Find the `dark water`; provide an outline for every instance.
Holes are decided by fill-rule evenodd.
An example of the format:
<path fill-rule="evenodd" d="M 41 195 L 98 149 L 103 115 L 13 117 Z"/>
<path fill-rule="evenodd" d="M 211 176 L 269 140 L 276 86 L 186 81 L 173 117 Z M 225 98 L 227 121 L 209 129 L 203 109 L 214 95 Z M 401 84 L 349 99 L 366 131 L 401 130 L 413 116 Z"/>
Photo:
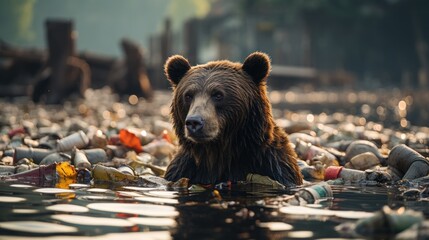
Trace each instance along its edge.
<path fill-rule="evenodd" d="M 12 183 L 0 183 L 0 223 L 19 221 L 32 221 L 52 223 L 61 226 L 73 227 L 73 231 L 63 232 L 55 227 L 35 227 L 36 229 L 45 228 L 47 232 L 33 232 L 30 225 L 14 230 L 2 226 L 0 239 L 16 239 L 11 236 L 24 239 L 43 238 L 47 236 L 56 236 L 60 239 L 67 239 L 66 236 L 77 238 L 129 239 L 145 238 L 146 239 L 278 239 L 335 238 L 348 237 L 334 229 L 337 225 L 348 221 L 354 222 L 353 215 L 347 217 L 325 216 L 316 212 L 303 215 L 283 213 L 278 209 L 292 207 L 287 202 L 288 197 L 297 190 L 275 191 L 256 185 L 234 186 L 230 189 L 214 191 L 213 189 L 200 192 L 181 191 L 173 192 L 162 189 L 149 189 L 120 187 L 113 190 L 97 188 L 88 186 L 72 185 L 73 193 L 43 193 L 37 192 L 38 187 L 28 186 L 14 182 Z M 407 201 L 395 199 L 395 188 L 356 186 L 332 186 L 334 198 L 311 206 L 315 210 L 326 209 L 333 210 L 375 212 L 387 205 L 394 209 L 404 206 L 424 212 L 426 219 L 429 215 L 429 203 L 422 201 Z M 21 201 L 9 202 L 3 197 L 19 197 Z M 93 206 L 104 206 L 105 203 L 115 203 L 113 207 L 106 206 L 99 208 Z M 85 218 L 74 220 L 70 217 L 89 216 L 89 220 Z M 50 208 L 55 205 L 61 206 L 60 210 Z M 123 222 L 114 223 L 115 219 Z M 154 232 L 156 235 L 146 235 Z"/>

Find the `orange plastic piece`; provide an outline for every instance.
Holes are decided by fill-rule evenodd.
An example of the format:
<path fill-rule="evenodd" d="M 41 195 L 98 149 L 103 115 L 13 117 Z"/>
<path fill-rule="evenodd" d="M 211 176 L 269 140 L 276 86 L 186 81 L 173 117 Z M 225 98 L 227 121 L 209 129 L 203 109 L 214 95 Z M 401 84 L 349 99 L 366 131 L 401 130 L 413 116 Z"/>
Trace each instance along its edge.
<path fill-rule="evenodd" d="M 119 132 L 119 136 L 121 143 L 127 147 L 132 149 L 136 151 L 136 153 L 139 153 L 143 151 L 140 140 L 136 135 L 129 131 L 125 129 L 121 129 Z"/>

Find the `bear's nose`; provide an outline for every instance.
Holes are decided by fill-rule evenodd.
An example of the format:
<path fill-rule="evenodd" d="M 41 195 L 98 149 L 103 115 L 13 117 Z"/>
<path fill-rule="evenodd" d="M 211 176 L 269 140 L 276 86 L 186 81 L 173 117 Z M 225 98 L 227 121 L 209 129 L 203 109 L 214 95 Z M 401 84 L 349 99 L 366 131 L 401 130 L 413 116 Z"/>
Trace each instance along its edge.
<path fill-rule="evenodd" d="M 202 129 L 203 125 L 204 125 L 204 121 L 202 117 L 201 116 L 191 115 L 193 116 L 188 116 L 185 121 L 186 126 L 188 130 L 192 133 L 195 133 Z"/>

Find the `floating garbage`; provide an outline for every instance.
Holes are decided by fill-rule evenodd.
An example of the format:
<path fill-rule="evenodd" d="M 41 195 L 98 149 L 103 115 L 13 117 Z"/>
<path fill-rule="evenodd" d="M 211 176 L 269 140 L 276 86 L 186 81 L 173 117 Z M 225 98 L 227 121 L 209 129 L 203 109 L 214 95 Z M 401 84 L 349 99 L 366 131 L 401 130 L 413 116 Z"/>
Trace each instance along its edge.
<path fill-rule="evenodd" d="M 122 172 L 117 169 L 112 167 L 108 167 L 100 165 L 95 165 L 92 170 L 92 176 L 93 180 L 98 181 L 106 181 L 115 182 L 134 181 L 138 178 L 137 177 L 131 174 Z"/>
<path fill-rule="evenodd" d="M 297 143 L 295 149 L 298 155 L 304 160 L 310 160 L 314 158 L 315 157 L 322 155 L 323 157 L 323 162 L 329 166 L 338 166 L 339 164 L 335 156 L 326 150 L 321 148 L 305 142 L 299 139 L 298 138 Z"/>
<path fill-rule="evenodd" d="M 344 179 L 345 181 L 354 182 L 358 182 L 366 179 L 366 175 L 365 171 L 358 170 L 345 168 L 341 166 L 331 166 L 325 169 L 325 180 L 330 180 L 340 178 Z"/>
<path fill-rule="evenodd" d="M 245 225 L 251 228 L 250 234 L 272 232 L 267 238 L 291 238 L 295 237 L 320 238 L 329 237 L 327 232 L 314 231 L 314 226 L 322 228 L 334 222 L 352 219 L 371 219 L 359 224 L 364 230 L 375 221 L 383 221 L 390 226 L 385 219 L 372 220 L 375 205 L 386 200 L 392 206 L 422 209 L 427 214 L 425 207 L 429 197 L 429 176 L 427 171 L 429 132 L 427 127 L 408 126 L 401 129 L 390 129 L 367 118 L 341 114 L 315 114 L 274 109 L 273 115 L 289 133 L 289 139 L 299 156 L 299 167 L 306 181 L 305 185 L 290 189 L 264 175 L 249 174 L 245 180 L 237 183 L 225 182 L 209 186 L 195 185 L 189 186 L 189 179 L 183 178 L 175 182 L 166 181 L 163 177 L 168 164 L 177 149 L 177 140 L 171 123 L 167 121 L 169 104 L 154 107 L 151 103 L 140 101 L 138 105 L 121 104 L 110 95 L 96 94 L 103 101 L 93 101 L 94 96 L 81 103 L 66 103 L 58 108 L 45 106 L 28 106 L 28 102 L 21 104 L 11 104 L 14 111 L 6 111 L 0 118 L 0 177 L 10 189 L 5 190 L 0 200 L 4 206 L 11 206 L 14 210 L 4 209 L 7 214 L 11 214 L 12 220 L 48 216 L 45 220 L 66 225 L 77 225 L 78 231 L 67 234 L 53 230 L 43 235 L 61 234 L 60 238 L 73 239 L 121 238 L 129 233 L 106 234 L 110 230 L 91 226 L 108 225 L 133 227 L 123 231 L 149 231 L 174 228 L 171 232 L 161 231 L 164 238 L 175 238 L 175 233 L 207 230 L 201 225 L 212 217 L 214 232 Z M 259 184 L 258 189 L 269 190 L 263 193 L 257 192 L 253 186 L 251 192 L 242 192 L 241 188 L 248 183 Z M 92 234 L 104 234 L 100 236 L 77 236 L 94 227 Z M 356 238 L 378 238 L 365 232 L 359 233 Z M 247 238 L 266 237 L 244 234 L 232 237 Z M 309 225 L 308 231 L 302 231 L 301 222 Z M 377 203 L 371 198 L 373 193 L 380 199 Z M 362 211 L 341 211 L 344 207 Z M 391 189 L 400 189 L 391 196 Z M 113 223 L 112 219 L 119 219 L 118 224 Z M 389 193 L 384 197 L 386 185 Z M 170 95 L 165 95 L 166 99 L 171 100 Z M 134 237 L 144 234 L 128 235 Z M 289 214 L 286 218 L 280 214 Z M 410 227 L 403 231 L 414 229 Z"/>
<path fill-rule="evenodd" d="M 351 161 L 352 158 L 360 154 L 369 152 L 374 154 L 379 160 L 382 163 L 386 162 L 385 161 L 385 157 L 381 155 L 376 145 L 373 143 L 369 141 L 365 140 L 356 140 L 351 143 L 347 148 L 345 152 L 345 156 L 343 158 L 343 162 L 347 163 Z"/>
<path fill-rule="evenodd" d="M 78 148 L 82 148 L 86 147 L 89 143 L 89 139 L 85 133 L 81 130 L 79 130 L 79 131 L 72 134 L 57 141 L 57 150 L 61 152 L 65 152 L 73 150 L 74 147 Z"/>
<path fill-rule="evenodd" d="M 14 163 L 18 162 L 20 160 L 25 158 L 30 159 L 32 159 L 34 163 L 38 164 L 46 157 L 55 151 L 51 150 L 38 148 L 26 147 L 18 147 L 14 149 Z"/>
<path fill-rule="evenodd" d="M 285 189 L 285 186 L 277 181 L 276 181 L 272 179 L 267 176 L 261 176 L 263 175 L 249 173 L 246 177 L 246 182 L 249 183 L 259 184 L 269 186 L 275 189 Z"/>
<path fill-rule="evenodd" d="M 121 142 L 125 146 L 134 150 L 138 153 L 142 152 L 143 151 L 141 143 L 139 138 L 135 134 L 131 132 L 126 129 L 121 129 L 119 132 L 119 138 Z"/>
<path fill-rule="evenodd" d="M 371 216 L 367 218 L 360 219 L 355 223 L 350 226 L 350 224 L 343 224 L 336 227 L 337 231 L 350 231 L 356 234 L 357 237 L 374 238 L 393 238 L 397 234 L 409 228 L 415 224 L 419 224 L 424 221 L 424 217 L 422 213 L 410 209 L 406 210 L 404 208 L 400 208 L 397 210 L 391 210 L 388 206 L 384 206 L 380 211 L 376 212 Z"/>
<path fill-rule="evenodd" d="M 12 179 L 21 180 L 27 182 L 36 183 L 36 185 L 44 185 L 44 183 L 51 183 L 51 184 L 62 181 L 65 179 L 70 179 L 75 180 L 77 174 L 73 166 L 66 162 L 59 163 L 55 163 L 48 165 L 41 165 L 37 168 L 15 174 L 8 176 L 7 179 Z"/>
<path fill-rule="evenodd" d="M 410 180 L 423 177 L 429 175 L 429 160 L 425 158 L 420 154 L 414 150 L 407 146 L 403 144 L 393 147 L 388 156 L 387 163 L 390 168 L 403 179 L 407 179 Z"/>
<path fill-rule="evenodd" d="M 83 151 L 81 151 L 75 147 L 73 150 L 71 158 L 72 158 L 74 166 L 78 169 L 92 169 L 92 166 L 88 159 L 86 155 Z"/>
<path fill-rule="evenodd" d="M 314 185 L 306 187 L 301 189 L 295 194 L 301 204 L 302 200 L 305 204 L 312 204 L 319 201 L 333 198 L 333 193 L 331 187 L 325 182 L 321 182 Z"/>
<path fill-rule="evenodd" d="M 380 165 L 380 161 L 379 159 L 374 153 L 370 152 L 365 152 L 356 155 L 350 159 L 350 161 L 344 165 L 347 168 L 362 170 L 370 169 L 372 168 Z"/>

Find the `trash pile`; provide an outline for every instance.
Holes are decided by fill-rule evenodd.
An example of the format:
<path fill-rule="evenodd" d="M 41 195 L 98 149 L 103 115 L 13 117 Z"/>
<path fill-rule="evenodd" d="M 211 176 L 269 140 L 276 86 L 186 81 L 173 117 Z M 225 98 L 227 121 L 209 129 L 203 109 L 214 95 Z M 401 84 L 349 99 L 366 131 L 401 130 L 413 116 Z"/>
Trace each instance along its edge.
<path fill-rule="evenodd" d="M 157 92 L 154 103 L 131 96 L 123 102 L 107 88 L 96 90 L 88 90 L 85 94 L 85 99 L 67 102 L 63 106 L 53 105 L 37 105 L 16 98 L 13 102 L 1 102 L 2 115 L 0 117 L 0 181 L 16 181 L 29 183 L 39 186 L 66 188 L 72 183 L 85 183 L 108 182 L 112 184 L 134 184 L 140 186 L 160 186 L 198 189 L 200 186 L 190 186 L 186 178 L 173 183 L 161 178 L 176 149 L 177 141 L 169 121 L 170 92 Z M 294 122 L 287 118 L 279 119 L 278 124 L 285 129 L 299 157 L 299 165 L 306 182 L 288 201 L 289 206 L 303 206 L 316 203 L 320 200 L 333 197 L 331 185 L 359 185 L 372 186 L 391 185 L 398 186 L 404 199 L 413 200 L 429 199 L 429 159 L 429 128 L 411 126 L 406 132 L 388 128 L 373 122 L 361 124 L 358 118 L 339 114 L 332 116 L 315 117 L 311 122 L 305 121 Z M 371 215 L 370 219 L 350 225 L 337 227 L 341 229 L 353 228 L 359 236 L 374 236 L 366 226 L 370 222 L 379 222 L 371 218 L 380 218 L 386 221 L 396 221 L 396 217 L 386 217 L 388 209 L 384 209 L 379 213 Z M 245 182 L 259 184 L 276 189 L 285 188 L 280 183 L 256 174 L 249 174 Z M 423 216 L 412 213 L 413 223 L 425 221 Z M 214 186 L 220 188 L 231 185 L 226 183 Z"/>

